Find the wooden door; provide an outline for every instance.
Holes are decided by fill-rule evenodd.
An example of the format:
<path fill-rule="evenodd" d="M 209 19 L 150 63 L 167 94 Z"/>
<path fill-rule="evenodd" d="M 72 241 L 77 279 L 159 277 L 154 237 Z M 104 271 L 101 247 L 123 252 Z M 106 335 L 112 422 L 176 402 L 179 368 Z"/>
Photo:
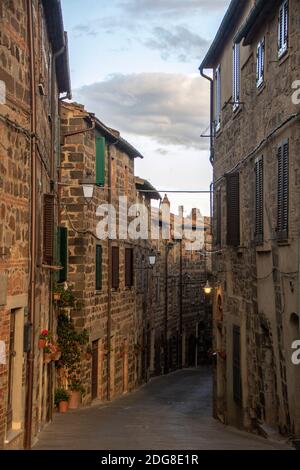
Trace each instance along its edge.
<path fill-rule="evenodd" d="M 99 358 L 99 354 L 98 350 L 99 342 L 98 340 L 92 343 L 92 399 L 96 399 L 98 396 L 98 378 Z"/>

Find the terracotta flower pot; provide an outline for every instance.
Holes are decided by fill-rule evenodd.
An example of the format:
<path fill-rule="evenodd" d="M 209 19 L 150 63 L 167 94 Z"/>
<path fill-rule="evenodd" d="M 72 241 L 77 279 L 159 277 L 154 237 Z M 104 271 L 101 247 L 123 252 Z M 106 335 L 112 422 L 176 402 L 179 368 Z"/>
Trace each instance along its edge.
<path fill-rule="evenodd" d="M 61 294 L 59 293 L 54 293 L 53 296 L 55 301 L 59 301 L 61 298 Z"/>
<path fill-rule="evenodd" d="M 44 353 L 44 362 L 45 364 L 49 364 L 52 360 L 52 354 L 50 353 Z"/>
<path fill-rule="evenodd" d="M 71 391 L 69 402 L 69 408 L 72 409 L 78 409 L 81 403 L 81 392 L 79 391 Z"/>
<path fill-rule="evenodd" d="M 65 413 L 67 412 L 69 407 L 69 403 L 66 401 L 63 401 L 59 402 L 58 410 L 59 408 L 59 413 Z"/>
<path fill-rule="evenodd" d="M 41 350 L 45 348 L 46 346 L 46 340 L 44 339 L 39 339 L 38 344 L 38 348 Z"/>

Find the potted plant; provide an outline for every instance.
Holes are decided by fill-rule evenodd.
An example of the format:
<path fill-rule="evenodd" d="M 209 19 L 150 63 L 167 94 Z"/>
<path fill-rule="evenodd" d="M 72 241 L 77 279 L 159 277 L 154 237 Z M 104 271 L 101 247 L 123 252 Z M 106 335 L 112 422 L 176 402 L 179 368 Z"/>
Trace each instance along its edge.
<path fill-rule="evenodd" d="M 81 403 L 81 398 L 84 393 L 84 388 L 81 383 L 82 382 L 78 379 L 73 379 L 69 387 L 71 392 L 69 398 L 69 408 L 72 409 L 78 409 Z"/>
<path fill-rule="evenodd" d="M 52 360 L 52 352 L 49 346 L 46 346 L 44 349 L 44 362 L 45 364 L 49 364 Z"/>
<path fill-rule="evenodd" d="M 45 329 L 46 330 L 42 330 L 40 334 L 38 344 L 38 348 L 42 350 L 43 349 L 47 346 L 46 345 L 49 335 L 49 331 Z"/>
<path fill-rule="evenodd" d="M 61 308 L 74 307 L 75 305 L 75 298 L 71 287 L 66 283 L 62 283 L 64 284 L 58 284 L 55 286 L 54 293 L 54 300 L 58 301 L 58 306 Z"/>
<path fill-rule="evenodd" d="M 61 356 L 61 352 L 57 344 L 51 343 L 50 345 L 49 343 L 49 348 L 51 351 L 51 359 L 56 362 L 57 361 L 59 360 Z"/>
<path fill-rule="evenodd" d="M 55 405 L 57 406 L 60 413 L 66 413 L 68 409 L 69 405 L 68 401 L 69 399 L 69 394 L 66 390 L 62 388 L 58 388 L 55 392 Z"/>

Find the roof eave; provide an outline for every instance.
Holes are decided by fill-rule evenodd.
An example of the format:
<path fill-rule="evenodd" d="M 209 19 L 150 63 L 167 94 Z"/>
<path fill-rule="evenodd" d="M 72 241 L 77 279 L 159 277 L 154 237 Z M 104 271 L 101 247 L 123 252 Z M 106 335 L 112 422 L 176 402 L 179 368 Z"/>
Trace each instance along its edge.
<path fill-rule="evenodd" d="M 240 43 L 244 38 L 243 45 L 247 46 L 251 44 L 252 40 L 252 35 L 253 29 L 256 29 L 261 23 L 271 6 L 273 7 L 273 0 L 257 0 L 257 2 L 251 10 L 248 16 L 243 24 L 237 33 L 234 38 L 234 43 Z"/>
<path fill-rule="evenodd" d="M 206 55 L 199 68 L 200 71 L 207 69 L 213 68 L 215 65 L 215 61 L 220 51 L 224 44 L 224 41 L 228 36 L 232 30 L 232 28 L 244 7 L 239 0 L 231 0 L 231 2 L 224 17 L 217 33 Z"/>

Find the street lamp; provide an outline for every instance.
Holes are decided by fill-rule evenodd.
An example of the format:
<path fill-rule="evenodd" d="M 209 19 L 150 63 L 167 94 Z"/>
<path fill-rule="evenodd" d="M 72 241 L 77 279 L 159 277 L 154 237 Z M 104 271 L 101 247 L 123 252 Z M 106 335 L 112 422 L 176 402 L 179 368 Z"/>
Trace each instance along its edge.
<path fill-rule="evenodd" d="M 95 185 L 94 181 L 89 178 L 87 178 L 82 181 L 83 193 L 85 199 L 88 204 L 92 201 L 94 192 L 94 185 Z"/>
<path fill-rule="evenodd" d="M 212 289 L 213 289 L 210 284 L 208 280 L 207 282 L 204 288 L 203 288 L 205 295 L 210 295 L 212 293 Z"/>
<path fill-rule="evenodd" d="M 149 256 L 149 263 L 152 268 L 155 265 L 156 261 L 156 256 L 153 251 Z"/>

